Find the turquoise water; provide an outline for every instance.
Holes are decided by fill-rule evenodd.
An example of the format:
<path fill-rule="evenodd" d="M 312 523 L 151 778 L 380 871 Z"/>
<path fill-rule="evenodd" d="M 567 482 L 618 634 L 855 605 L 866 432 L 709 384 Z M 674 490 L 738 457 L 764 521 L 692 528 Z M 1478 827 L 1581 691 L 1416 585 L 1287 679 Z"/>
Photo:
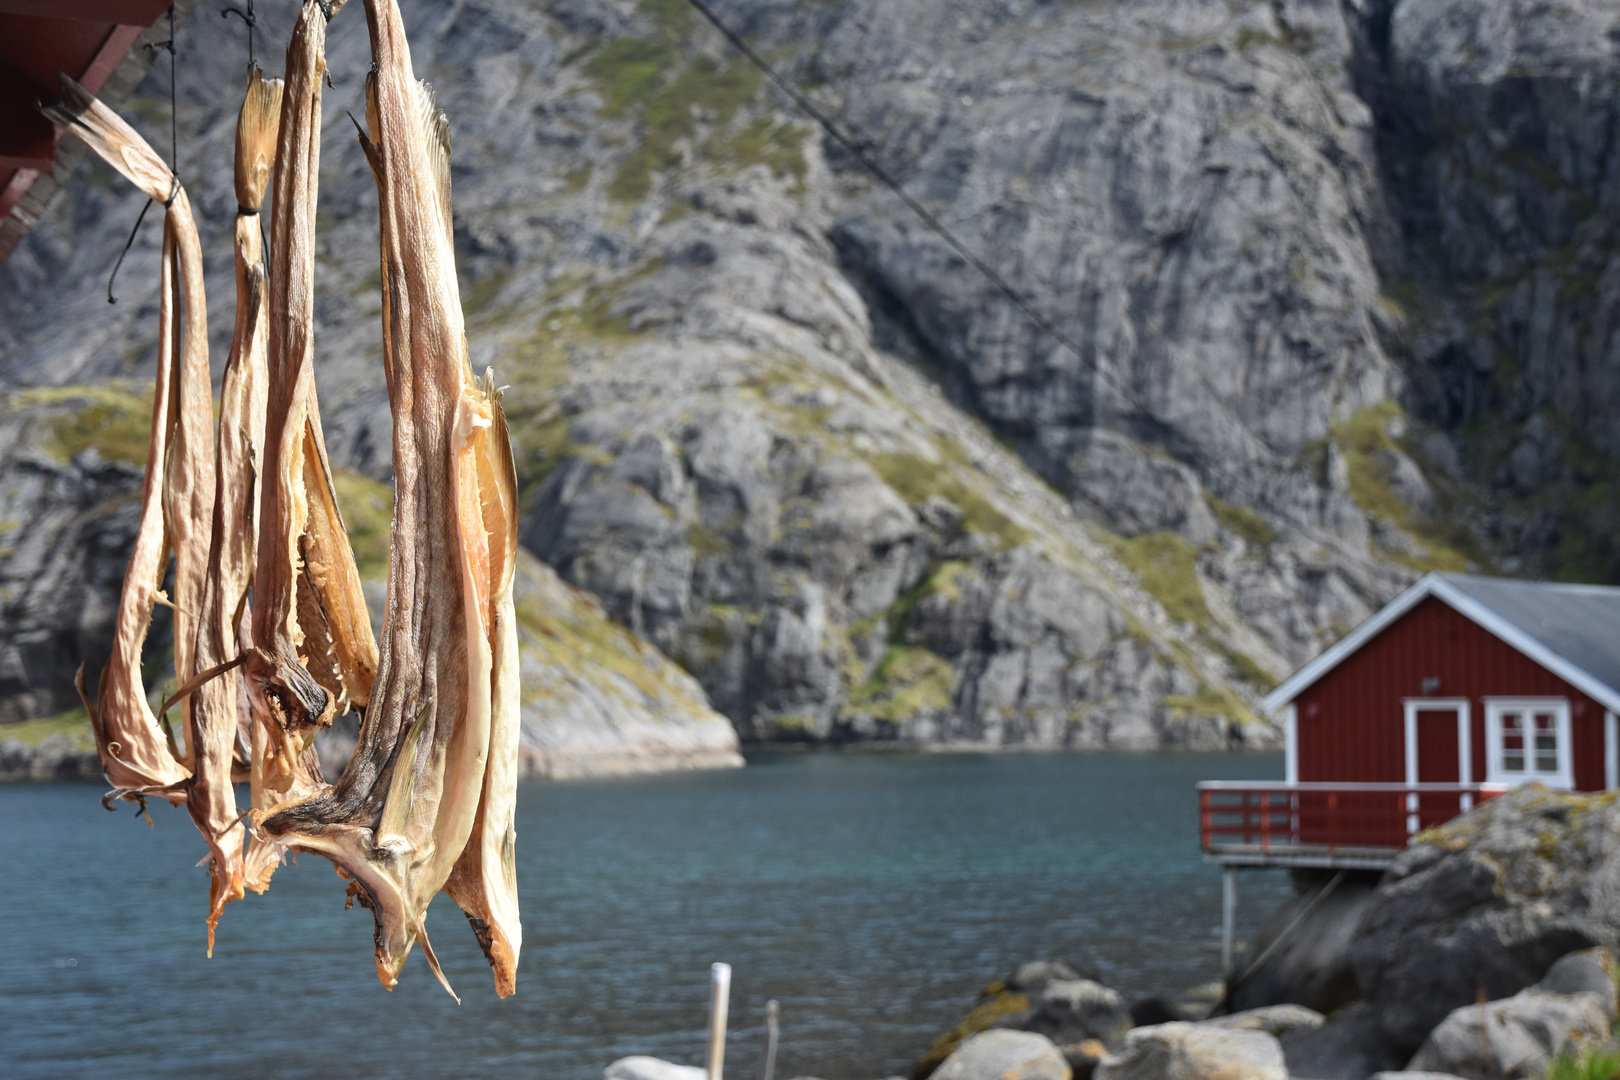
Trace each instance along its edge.
<path fill-rule="evenodd" d="M 183 811 L 154 806 L 155 830 L 128 813 L 103 812 L 95 786 L 0 786 L 0 1076 L 16 1078 L 515 1078 L 596 1080 L 611 1059 L 641 1052 L 701 1065 L 710 962 L 735 966 L 728 1076 L 752 1080 L 766 998 L 783 1005 L 778 1076 L 865 1080 L 903 1072 L 934 1035 L 956 1023 L 984 982 L 1026 958 L 1069 956 L 1130 996 L 1177 992 L 1218 976 L 1219 875 L 1197 852 L 1195 780 L 1280 777 L 1281 756 L 1160 754 L 971 756 L 760 755 L 743 771 L 523 786 L 519 803 L 519 872 L 525 936 L 517 996 L 498 1002 L 481 954 L 454 904 L 441 895 L 428 916 L 429 936 L 464 1004 L 456 1006 L 414 955 L 391 994 L 374 979 L 369 913 L 343 910 L 344 889 L 326 861 L 310 856 L 279 871 L 270 892 L 228 906 L 212 961 L 205 958 L 203 845 Z M 1246 876 L 1244 916 L 1252 926 L 1288 889 L 1280 874 Z"/>

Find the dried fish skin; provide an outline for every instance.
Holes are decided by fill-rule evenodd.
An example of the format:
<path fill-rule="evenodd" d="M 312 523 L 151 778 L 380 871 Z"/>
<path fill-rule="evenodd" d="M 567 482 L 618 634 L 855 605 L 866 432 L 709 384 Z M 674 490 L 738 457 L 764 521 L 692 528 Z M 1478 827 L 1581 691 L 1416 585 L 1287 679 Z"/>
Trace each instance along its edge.
<path fill-rule="evenodd" d="M 120 597 L 113 646 L 93 706 L 85 694 L 82 669 L 77 682 L 94 730 L 105 775 L 117 796 L 143 802 L 148 793 L 182 804 L 191 770 L 162 732 L 149 705 L 141 669 L 141 655 L 155 601 L 173 605 L 176 679 L 185 686 L 196 672 L 195 650 L 214 494 L 213 424 L 207 345 L 206 310 L 200 246 L 187 194 L 171 171 L 133 129 L 65 74 L 58 103 L 42 108 L 48 117 L 85 143 L 148 196 L 166 205 L 162 253 L 157 376 L 139 527 Z M 170 549 L 176 556 L 175 597 L 163 597 L 161 586 Z M 189 701 L 182 708 L 189 723 Z"/>
<path fill-rule="evenodd" d="M 301 768 L 315 731 L 352 705 L 366 705 L 378 658 L 359 578 L 337 506 L 320 426 L 313 371 L 314 238 L 326 21 L 343 3 L 304 3 L 288 51 L 275 169 L 271 243 L 267 424 L 259 508 L 259 535 L 253 609 L 253 650 L 246 669 L 257 722 L 266 727 L 265 753 L 255 755 L 254 786 L 282 798 L 301 796 L 319 785 L 319 776 Z M 256 805 L 274 801 L 267 793 Z"/>
<path fill-rule="evenodd" d="M 398 8 L 391 0 L 366 0 L 374 67 L 367 84 L 369 133 L 361 135 L 380 193 L 385 368 L 393 416 L 393 460 L 396 490 L 386 608 L 375 689 L 355 754 L 333 789 L 273 810 L 261 826 L 293 848 L 326 855 L 353 884 L 350 892 L 374 913 L 378 978 L 390 988 L 419 935 L 430 966 L 444 980 L 422 930 L 426 908 L 463 858 L 486 800 L 497 677 L 505 699 L 515 697 L 515 664 L 497 673 L 497 659 L 514 655 L 503 642 L 509 641 L 513 482 L 509 446 L 495 393 L 470 378 L 451 241 L 447 125 L 426 87 L 415 80 Z M 515 914 L 469 900 L 476 910 L 489 909 L 513 965 L 516 959 Z M 487 801 L 490 832 L 510 835 L 500 791 Z"/>
<path fill-rule="evenodd" d="M 517 541 L 517 488 L 510 439 L 491 376 L 487 374 L 483 394 L 493 403 L 491 427 L 477 429 L 469 447 L 472 465 L 480 470 L 481 525 L 491 552 L 488 563 L 494 591 L 487 606 L 487 632 L 493 647 L 491 697 L 490 745 L 481 797 L 470 838 L 443 889 L 462 908 L 493 971 L 497 995 L 504 998 L 515 992 L 517 967 L 522 938 L 515 870 L 515 814 L 518 753 L 521 728 L 518 639 L 513 594 Z M 464 531 L 469 523 L 465 514 L 461 519 Z"/>
<path fill-rule="evenodd" d="M 237 128 L 235 254 L 237 301 L 235 330 L 221 391 L 214 513 L 196 662 L 206 670 L 241 655 L 244 618 L 256 555 L 254 455 L 264 439 L 266 383 L 265 359 L 267 302 L 262 245 L 256 217 L 262 201 L 278 130 L 282 86 L 280 80 L 264 80 L 258 67 L 252 65 Z M 232 774 L 241 729 L 243 696 L 240 673 L 233 668 L 222 672 L 195 691 L 188 743 L 195 748 L 193 777 L 188 789 L 187 809 L 211 850 L 208 950 L 211 957 L 216 926 L 226 903 L 245 895 L 244 828 L 237 810 Z"/>

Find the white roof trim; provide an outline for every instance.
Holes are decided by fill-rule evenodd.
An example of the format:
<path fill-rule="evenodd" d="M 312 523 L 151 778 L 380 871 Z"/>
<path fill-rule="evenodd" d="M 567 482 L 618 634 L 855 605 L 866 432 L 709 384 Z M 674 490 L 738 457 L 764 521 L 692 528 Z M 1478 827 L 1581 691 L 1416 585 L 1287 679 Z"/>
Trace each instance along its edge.
<path fill-rule="evenodd" d="M 1301 693 L 1359 649 L 1368 641 L 1427 597 L 1434 596 L 1500 639 L 1613 711 L 1620 712 L 1620 689 L 1609 686 L 1498 615 L 1488 607 L 1454 587 L 1441 575 L 1429 573 L 1342 639 L 1292 676 L 1265 698 L 1264 708 L 1273 713 L 1294 700 Z"/>

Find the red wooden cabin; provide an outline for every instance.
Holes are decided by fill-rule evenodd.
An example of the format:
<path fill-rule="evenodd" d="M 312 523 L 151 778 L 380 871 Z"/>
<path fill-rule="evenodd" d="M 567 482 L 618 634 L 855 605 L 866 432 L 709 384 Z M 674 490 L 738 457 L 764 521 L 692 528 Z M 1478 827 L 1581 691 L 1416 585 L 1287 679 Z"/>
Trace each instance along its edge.
<path fill-rule="evenodd" d="M 1380 868 L 1420 829 L 1449 820 L 1479 800 L 1532 780 L 1552 788 L 1595 791 L 1616 787 L 1620 765 L 1616 715 L 1620 710 L 1620 588 L 1526 582 L 1432 572 L 1280 686 L 1266 700 L 1267 709 L 1282 719 L 1286 734 L 1286 780 L 1279 784 L 1200 784 L 1204 848 L 1222 863 Z"/>

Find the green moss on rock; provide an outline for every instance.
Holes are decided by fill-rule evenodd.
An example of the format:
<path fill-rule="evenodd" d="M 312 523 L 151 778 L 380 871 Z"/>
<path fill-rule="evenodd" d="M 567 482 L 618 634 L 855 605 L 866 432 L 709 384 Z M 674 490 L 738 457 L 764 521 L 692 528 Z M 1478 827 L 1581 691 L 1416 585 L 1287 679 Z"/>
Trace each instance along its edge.
<path fill-rule="evenodd" d="M 134 384 L 120 381 L 69 387 L 28 389 L 9 395 L 4 406 L 9 410 L 38 409 L 50 412 L 49 431 L 44 448 L 57 460 L 67 464 L 76 454 L 93 447 L 106 459 L 144 466 L 149 448 L 152 407 L 151 388 L 137 389 Z"/>
<path fill-rule="evenodd" d="M 916 455 L 890 453 L 873 455 L 866 459 L 887 484 L 909 503 L 916 505 L 937 494 L 949 500 L 962 511 L 964 530 L 995 538 L 1005 547 L 1018 547 L 1031 539 L 1029 531 L 997 508 L 989 498 L 960 478 L 949 462 L 930 462 Z"/>
<path fill-rule="evenodd" d="M 990 1028 L 999 1019 L 1029 1010 L 1031 1003 L 1028 995 L 1015 993 L 997 983 L 986 989 L 986 996 L 956 1027 L 936 1038 L 915 1064 L 912 1071 L 912 1080 L 925 1080 L 950 1056 L 963 1041 Z"/>
<path fill-rule="evenodd" d="M 1214 621 L 1209 611 L 1196 572 L 1198 551 L 1189 541 L 1174 532 L 1160 532 L 1127 538 L 1103 532 L 1104 539 L 1120 560 L 1139 580 L 1144 588 L 1158 600 L 1172 619 L 1179 623 L 1190 623 L 1201 630 L 1210 631 Z"/>
<path fill-rule="evenodd" d="M 855 691 L 846 703 L 844 711 L 869 716 L 884 722 L 899 723 L 923 712 L 945 709 L 951 707 L 954 672 L 946 660 L 926 648 L 891 645 L 867 682 Z"/>
<path fill-rule="evenodd" d="M 1276 533 L 1263 519 L 1251 511 L 1228 503 L 1212 494 L 1205 492 L 1205 499 L 1218 523 L 1225 529 L 1254 546 L 1261 548 L 1269 547 L 1276 539 Z"/>
<path fill-rule="evenodd" d="M 1409 534 L 1425 552 L 1420 556 L 1405 552 L 1385 552 L 1391 558 L 1417 570 L 1465 571 L 1470 561 L 1463 548 L 1470 542 L 1464 533 L 1424 519 L 1396 495 L 1390 481 L 1394 467 L 1390 456 L 1403 451 L 1388 430 L 1402 414 L 1396 402 L 1386 400 L 1360 411 L 1333 428 L 1332 439 L 1345 458 L 1350 496 L 1364 512 Z"/>
<path fill-rule="evenodd" d="M 0 725 L 0 742 L 14 741 L 30 747 L 37 747 L 47 739 L 56 736 L 67 737 L 74 751 L 87 752 L 96 750 L 94 735 L 87 714 L 82 707 L 73 709 L 55 716 L 10 724 Z"/>

